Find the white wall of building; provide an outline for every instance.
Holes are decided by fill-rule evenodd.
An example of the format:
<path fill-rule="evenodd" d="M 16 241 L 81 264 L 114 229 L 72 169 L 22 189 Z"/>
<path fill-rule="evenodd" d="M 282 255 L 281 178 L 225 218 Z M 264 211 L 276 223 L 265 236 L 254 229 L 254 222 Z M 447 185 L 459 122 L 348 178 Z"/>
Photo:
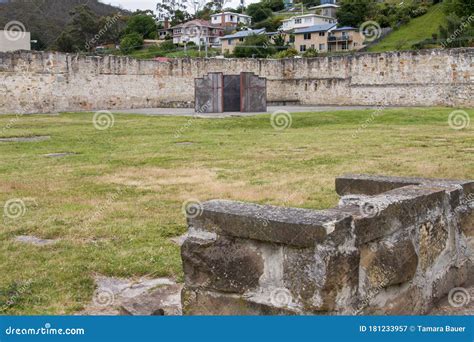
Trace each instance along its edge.
<path fill-rule="evenodd" d="M 4 52 L 20 50 L 31 50 L 31 37 L 30 32 L 8 31 L 0 30 L 0 52 Z"/>
<path fill-rule="evenodd" d="M 300 16 L 296 16 L 289 19 L 290 20 L 283 21 L 282 29 L 286 31 L 286 30 L 290 30 L 294 29 L 307 27 L 315 25 L 323 25 L 327 24 L 336 23 L 337 21 L 336 19 L 317 15 L 304 15 Z"/>

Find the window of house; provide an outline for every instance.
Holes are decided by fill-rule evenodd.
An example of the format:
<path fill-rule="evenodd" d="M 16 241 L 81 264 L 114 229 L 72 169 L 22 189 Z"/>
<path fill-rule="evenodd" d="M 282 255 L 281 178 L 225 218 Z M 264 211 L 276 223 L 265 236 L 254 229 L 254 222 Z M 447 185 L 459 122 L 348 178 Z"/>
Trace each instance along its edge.
<path fill-rule="evenodd" d="M 294 35 L 290 35 L 289 37 L 289 41 L 290 43 L 294 43 L 295 41 L 295 36 Z"/>
<path fill-rule="evenodd" d="M 234 17 L 232 14 L 230 17 L 230 21 L 234 21 Z"/>
<path fill-rule="evenodd" d="M 311 48 L 314 49 L 315 47 L 315 45 L 313 44 L 311 44 Z"/>
<path fill-rule="evenodd" d="M 227 41 L 228 45 L 232 45 L 232 39 L 228 39 Z"/>
<path fill-rule="evenodd" d="M 310 40 L 311 38 L 311 33 L 304 33 L 304 40 Z"/>
<path fill-rule="evenodd" d="M 243 42 L 244 40 L 244 38 L 239 38 L 239 42 Z"/>
<path fill-rule="evenodd" d="M 301 18 L 297 18 L 296 20 L 295 18 L 295 24 L 301 24 L 302 23 L 302 19 Z"/>
<path fill-rule="evenodd" d="M 319 32 L 319 36 L 325 36 L 325 32 Z"/>
<path fill-rule="evenodd" d="M 325 44 L 319 44 L 319 50 L 321 50 L 321 51 L 325 49 Z"/>
<path fill-rule="evenodd" d="M 305 52 L 306 50 L 306 45 L 300 45 L 300 52 Z"/>
<path fill-rule="evenodd" d="M 342 50 L 347 50 L 348 48 L 347 42 L 343 42 L 342 46 Z"/>

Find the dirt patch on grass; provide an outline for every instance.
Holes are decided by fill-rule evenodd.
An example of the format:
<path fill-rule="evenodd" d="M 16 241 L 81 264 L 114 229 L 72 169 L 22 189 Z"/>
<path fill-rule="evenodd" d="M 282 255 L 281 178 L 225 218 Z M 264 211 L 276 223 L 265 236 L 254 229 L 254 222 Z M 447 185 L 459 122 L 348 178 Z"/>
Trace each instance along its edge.
<path fill-rule="evenodd" d="M 215 169 L 197 168 L 180 168 L 168 169 L 148 167 L 146 168 L 129 168 L 121 170 L 116 173 L 99 178 L 99 181 L 104 183 L 137 187 L 136 188 L 156 191 L 168 198 L 174 200 L 184 201 L 194 198 L 202 200 L 222 198 L 238 200 L 253 201 L 264 201 L 269 198 L 279 198 L 283 200 L 288 197 L 288 184 L 289 180 L 286 176 L 275 179 L 269 175 L 269 180 L 263 184 L 253 184 L 249 181 L 245 180 L 232 180 L 219 177 L 219 170 Z M 307 199 L 307 194 L 294 190 L 291 195 L 291 202 L 302 203 Z"/>

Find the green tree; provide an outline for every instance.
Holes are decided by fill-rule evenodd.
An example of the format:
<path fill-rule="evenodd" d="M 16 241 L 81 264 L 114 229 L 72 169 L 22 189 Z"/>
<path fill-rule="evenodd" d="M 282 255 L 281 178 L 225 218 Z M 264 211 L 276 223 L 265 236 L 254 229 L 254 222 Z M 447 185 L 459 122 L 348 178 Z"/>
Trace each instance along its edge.
<path fill-rule="evenodd" d="M 157 26 L 155 18 L 153 16 L 146 14 L 139 13 L 134 15 L 128 19 L 126 28 L 125 29 L 125 34 L 137 33 L 141 35 L 144 39 L 152 39 L 156 38 Z"/>
<path fill-rule="evenodd" d="M 270 42 L 268 36 L 264 35 L 258 35 L 254 34 L 246 37 L 241 45 L 237 45 L 234 50 L 234 56 L 239 58 L 248 57 L 264 58 L 270 55 L 272 55 L 277 51 L 274 47 Z"/>
<path fill-rule="evenodd" d="M 451 14 L 446 17 L 446 25 L 440 27 L 439 32 L 439 36 L 444 47 L 453 48 L 459 47 L 470 46 L 474 43 L 474 29 L 473 22 L 469 23 L 465 20 L 459 17 L 455 14 Z"/>
<path fill-rule="evenodd" d="M 444 4 L 444 9 L 446 13 L 453 13 L 457 15 L 458 17 L 463 18 L 468 17 L 474 14 L 474 1 L 472 0 L 445 0 L 443 6 Z"/>
<path fill-rule="evenodd" d="M 123 54 L 129 54 L 134 50 L 138 49 L 142 46 L 144 41 L 142 36 L 139 33 L 136 32 L 125 35 L 122 39 L 120 45 L 120 49 Z"/>
<path fill-rule="evenodd" d="M 99 18 L 87 5 L 79 5 L 70 12 L 71 20 L 57 39 L 55 43 L 56 48 L 63 52 L 84 51 L 92 48 L 89 43 L 92 40 L 99 30 Z"/>
<path fill-rule="evenodd" d="M 272 16 L 268 18 L 255 24 L 254 28 L 260 29 L 258 28 L 266 28 L 267 32 L 272 32 L 277 31 L 280 26 L 282 21 L 282 17 Z"/>
<path fill-rule="evenodd" d="M 273 11 L 275 12 L 278 11 L 283 10 L 285 6 L 284 5 L 284 1 L 282 0 L 262 0 L 262 2 L 263 6 L 269 8 Z"/>
<path fill-rule="evenodd" d="M 321 0 L 301 0 L 301 2 L 305 5 L 303 6 L 308 7 L 317 6 L 321 4 L 320 1 Z"/>
<path fill-rule="evenodd" d="M 55 49 L 62 52 L 74 52 L 76 51 L 75 44 L 74 40 L 70 33 L 66 31 L 63 31 L 56 40 L 55 43 Z"/>
<path fill-rule="evenodd" d="M 340 7 L 336 15 L 339 23 L 342 26 L 350 26 L 357 27 L 361 24 L 366 21 L 373 16 L 376 8 L 375 2 L 371 0 L 343 0 L 340 5 Z"/>
<path fill-rule="evenodd" d="M 265 7 L 263 3 L 253 3 L 248 6 L 246 11 L 247 15 L 251 16 L 254 23 L 257 23 L 266 19 L 272 16 L 273 14 L 272 10 L 270 8 L 266 7 Z"/>

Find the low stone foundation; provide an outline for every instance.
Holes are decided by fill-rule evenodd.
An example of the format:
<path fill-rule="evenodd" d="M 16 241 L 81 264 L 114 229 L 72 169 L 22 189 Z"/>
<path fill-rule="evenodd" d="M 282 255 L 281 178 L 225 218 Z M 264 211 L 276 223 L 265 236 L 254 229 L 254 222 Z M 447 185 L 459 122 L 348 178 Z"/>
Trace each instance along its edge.
<path fill-rule="evenodd" d="M 189 235 L 181 248 L 185 279 L 182 299 L 184 315 L 199 315 L 348 314 L 422 314 L 428 312 L 436 302 L 453 288 L 472 281 L 474 222 L 474 181 L 461 181 L 350 175 L 336 179 L 336 189 L 341 198 L 339 206 L 326 210 L 297 209 L 218 200 L 203 203 L 199 217 L 188 218 Z"/>

